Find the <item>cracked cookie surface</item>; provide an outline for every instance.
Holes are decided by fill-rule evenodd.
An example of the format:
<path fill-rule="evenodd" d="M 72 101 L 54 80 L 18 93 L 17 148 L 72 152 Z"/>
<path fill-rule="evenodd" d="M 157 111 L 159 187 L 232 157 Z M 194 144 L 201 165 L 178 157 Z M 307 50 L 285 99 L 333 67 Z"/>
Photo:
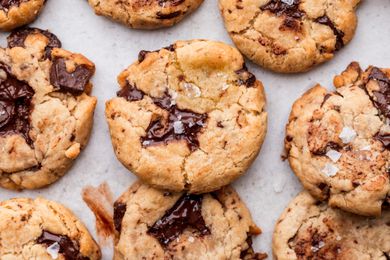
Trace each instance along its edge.
<path fill-rule="evenodd" d="M 266 130 L 265 96 L 261 82 L 256 80 L 255 76 L 246 70 L 243 58 L 237 50 L 223 43 L 200 40 L 180 41 L 171 46 L 152 52 L 140 51 L 139 60 L 119 75 L 118 80 L 121 88 L 116 97 L 106 103 L 106 115 L 115 152 L 122 164 L 147 183 L 156 187 L 177 191 L 188 190 L 192 193 L 201 193 L 215 190 L 230 183 L 245 172 L 259 152 Z"/>
<path fill-rule="evenodd" d="M 372 260 L 385 260 L 390 258 L 390 211 L 384 212 L 382 216 L 378 218 L 370 218 L 356 215 L 329 207 L 326 203 L 322 203 L 313 198 L 306 190 L 294 198 L 282 214 L 277 222 L 273 236 L 273 254 L 275 260 L 302 260 L 306 259 L 321 260 L 347 260 L 351 259 Z"/>
<path fill-rule="evenodd" d="M 252 236 L 260 234 L 261 230 L 254 223 L 248 210 L 232 187 L 225 187 L 218 191 L 212 193 L 200 195 L 192 195 L 180 193 L 173 193 L 152 188 L 137 181 L 114 203 L 114 221 L 116 230 L 114 260 L 127 259 L 259 259 L 263 259 L 267 256 L 262 253 L 254 253 L 252 246 Z"/>
<path fill-rule="evenodd" d="M 54 34 L 34 28 L 25 28 L 13 32 L 8 38 L 8 48 L 0 48 L 0 186 L 11 189 L 36 189 L 52 183 L 65 174 L 87 142 L 91 131 L 94 111 L 96 104 L 96 98 L 88 96 L 92 86 L 89 80 L 95 69 L 94 64 L 80 54 L 75 54 L 61 49 L 61 43 Z"/>
<path fill-rule="evenodd" d="M 321 63 L 333 58 L 336 52 L 352 39 L 357 25 L 357 18 L 355 14 L 355 8 L 361 0 L 259 0 L 219 0 L 219 6 L 225 22 L 225 26 L 230 36 L 240 51 L 254 62 L 264 67 L 277 72 L 288 73 L 304 72 Z"/>
<path fill-rule="evenodd" d="M 36 259 L 49 260 L 53 259 L 66 260 L 96 260 L 101 259 L 100 249 L 83 224 L 75 217 L 71 211 L 58 203 L 41 198 L 34 199 L 20 198 L 0 202 L 0 258 L 17 260 L 28 259 Z"/>
<path fill-rule="evenodd" d="M 45 4 L 46 0 L 2 0 L 0 3 L 0 30 L 9 31 L 13 29 L 21 26 L 26 25 L 34 21 L 41 11 Z"/>
<path fill-rule="evenodd" d="M 103 15 L 132 28 L 143 29 L 153 29 L 171 26 L 181 21 L 185 17 L 196 10 L 204 0 L 153 0 L 149 1 L 141 0 L 129 0 L 125 1 L 109 0 L 88 0 L 97 15 Z"/>
<path fill-rule="evenodd" d="M 315 197 L 322 200 L 328 200 L 329 205 L 362 215 L 380 215 L 382 208 L 390 204 L 390 183 L 389 179 L 390 155 L 390 70 L 373 67 L 369 67 L 366 71 L 362 71 L 358 63 L 354 62 L 340 75 L 335 77 L 334 82 L 337 91 L 330 92 L 318 85 L 308 91 L 294 103 L 287 127 L 285 143 L 289 161 L 292 168 L 306 189 Z"/>

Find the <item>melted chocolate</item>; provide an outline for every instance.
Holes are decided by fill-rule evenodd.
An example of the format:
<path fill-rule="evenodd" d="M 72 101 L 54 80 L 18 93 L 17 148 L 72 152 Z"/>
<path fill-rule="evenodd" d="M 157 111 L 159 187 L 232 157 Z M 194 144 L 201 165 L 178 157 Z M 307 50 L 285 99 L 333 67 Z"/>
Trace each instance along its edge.
<path fill-rule="evenodd" d="M 33 142 L 29 136 L 30 126 L 31 101 L 35 92 L 26 82 L 18 80 L 15 76 L 12 75 L 8 67 L 4 64 L 0 64 L 0 68 L 6 75 L 6 79 L 0 79 L 0 136 L 15 134 L 19 134 L 22 135 L 28 144 L 32 145 Z"/>
<path fill-rule="evenodd" d="M 314 151 L 311 152 L 315 155 L 321 156 L 326 154 L 328 150 L 332 149 L 338 151 L 339 151 L 343 148 L 340 145 L 334 142 L 328 142 L 326 146 L 323 149 Z"/>
<path fill-rule="evenodd" d="M 25 28 L 18 29 L 12 32 L 7 38 L 8 46 L 9 48 L 20 47 L 25 47 L 24 43 L 27 37 L 32 34 L 41 34 L 45 36 L 49 41 L 46 47 L 45 48 L 45 53 L 44 58 L 46 59 L 50 59 L 51 57 L 51 52 L 53 48 L 60 48 L 62 44 L 61 43 L 59 39 L 53 34 L 48 31 L 43 30 L 36 28 L 25 27 Z"/>
<path fill-rule="evenodd" d="M 171 141 L 176 140 L 185 140 L 192 151 L 199 148 L 199 142 L 197 136 L 206 122 L 207 118 L 207 114 L 198 114 L 188 110 L 183 110 L 172 104 L 172 98 L 167 92 L 160 98 L 152 98 L 154 104 L 169 112 L 169 114 L 167 118 L 160 117 L 150 123 L 150 124 L 146 131 L 148 133 L 141 140 L 143 146 L 150 146 L 156 144 L 162 143 L 166 144 Z M 142 99 L 145 94 L 129 84 L 116 94 L 130 101 L 136 101 Z"/>
<path fill-rule="evenodd" d="M 256 81 L 256 79 L 255 75 L 249 72 L 245 64 L 244 64 L 242 69 L 235 71 L 239 78 L 237 83 L 240 85 L 244 85 L 248 87 L 253 87 Z"/>
<path fill-rule="evenodd" d="M 294 0 L 292 4 L 290 5 L 279 0 L 271 0 L 271 1 L 264 5 L 260 8 L 263 12 L 267 10 L 277 15 L 277 16 L 286 15 L 287 17 L 294 18 L 298 19 L 303 17 L 304 16 L 304 12 L 300 10 L 299 9 L 300 0 Z"/>
<path fill-rule="evenodd" d="M 123 203 L 117 202 L 115 202 L 114 205 L 114 214 L 113 216 L 115 229 L 119 232 L 121 231 L 122 221 L 125 214 L 126 213 L 127 205 Z"/>
<path fill-rule="evenodd" d="M 180 15 L 181 13 L 181 11 L 176 11 L 171 13 L 165 14 L 161 12 L 158 12 L 156 13 L 157 17 L 157 19 L 171 19 L 176 17 Z"/>
<path fill-rule="evenodd" d="M 19 6 L 22 2 L 26 2 L 26 0 L 0 0 L 0 9 L 4 10 L 5 9 L 9 10 L 8 9 L 13 6 Z"/>
<path fill-rule="evenodd" d="M 147 233 L 155 237 L 159 241 L 162 246 L 166 247 L 188 228 L 195 229 L 200 236 L 209 235 L 210 231 L 206 225 L 201 213 L 202 209 L 202 205 L 203 195 L 194 195 L 188 194 L 182 196 L 175 204 L 172 208 L 167 211 L 164 216 L 160 219 L 151 227 L 149 229 Z"/>
<path fill-rule="evenodd" d="M 336 42 L 335 47 L 336 51 L 342 49 L 340 48 L 344 47 L 344 43 L 343 38 L 345 34 L 340 30 L 339 30 L 331 19 L 326 15 L 320 17 L 315 20 L 316 22 L 327 26 L 331 28 L 336 37 Z"/>
<path fill-rule="evenodd" d="M 77 242 L 76 241 L 72 241 L 68 236 L 54 234 L 50 232 L 44 230 L 41 235 L 37 240 L 37 243 L 46 245 L 48 247 L 57 242 L 60 246 L 59 253 L 63 255 L 66 260 L 89 260 L 89 258 L 81 255 L 79 246 Z"/>
<path fill-rule="evenodd" d="M 55 58 L 53 62 L 52 66 L 50 70 L 50 80 L 51 84 L 60 90 L 60 91 L 70 93 L 74 95 L 79 95 L 83 93 L 87 84 L 92 76 L 94 72 L 93 70 L 84 65 L 80 65 L 76 67 L 76 69 L 72 72 L 68 72 L 66 67 L 65 58 Z"/>
<path fill-rule="evenodd" d="M 376 80 L 379 86 L 379 90 L 377 91 L 373 91 L 373 103 L 384 116 L 390 119 L 390 78 L 386 77 L 388 76 L 378 68 L 374 67 L 372 69 L 368 78 L 370 80 Z"/>

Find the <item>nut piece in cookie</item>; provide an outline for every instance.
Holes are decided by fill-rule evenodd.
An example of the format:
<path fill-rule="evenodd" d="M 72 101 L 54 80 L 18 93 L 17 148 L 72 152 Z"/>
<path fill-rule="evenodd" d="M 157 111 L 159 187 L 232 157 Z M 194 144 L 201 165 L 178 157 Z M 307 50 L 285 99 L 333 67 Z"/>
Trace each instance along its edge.
<path fill-rule="evenodd" d="M 143 29 L 154 29 L 172 26 L 179 22 L 185 17 L 193 12 L 202 4 L 203 0 L 152 0 L 148 1 L 138 0 L 128 0 L 125 2 L 114 0 L 87 0 L 97 15 L 105 16 L 113 20 L 132 28 Z"/>
<path fill-rule="evenodd" d="M 250 213 L 233 188 L 227 187 L 212 193 L 199 195 L 180 193 L 174 193 L 155 189 L 147 185 L 136 182 L 114 203 L 114 221 L 116 229 L 114 259 L 201 259 L 266 259 L 266 253 L 255 253 L 252 247 L 252 235 L 259 235 L 261 231 L 252 220 Z"/>
<path fill-rule="evenodd" d="M 313 198 L 306 190 L 294 198 L 282 214 L 276 225 L 273 236 L 273 254 L 275 260 L 286 260 L 295 259 L 300 260 L 311 259 L 332 260 L 369 259 L 389 259 L 390 255 L 390 246 L 389 242 L 390 232 L 390 211 L 383 212 L 382 216 L 377 218 L 369 218 L 348 213 L 338 209 L 334 209 L 323 203 Z"/>
<path fill-rule="evenodd" d="M 109 125 L 112 142 L 116 155 L 123 165 L 147 183 L 155 187 L 175 191 L 187 190 L 191 193 L 202 193 L 216 190 L 230 183 L 246 171 L 258 154 L 266 132 L 267 116 L 265 109 L 265 96 L 262 84 L 245 66 L 243 58 L 237 50 L 223 43 L 203 40 L 180 41 L 168 47 L 153 52 L 141 51 L 137 61 L 120 74 L 118 78 L 120 89 L 115 97 L 106 103 L 106 118 Z"/>
<path fill-rule="evenodd" d="M 90 80 L 95 70 L 94 64 L 80 54 L 75 54 L 61 49 L 61 41 L 52 33 L 35 28 L 23 28 L 12 33 L 8 37 L 8 48 L 0 48 L 0 186 L 11 189 L 35 189 L 48 185 L 64 175 L 87 143 L 92 125 L 94 111 L 97 98 L 89 96 L 92 86 Z"/>
<path fill-rule="evenodd" d="M 253 1 L 247 0 L 219 0 L 219 5 L 227 31 L 239 50 L 252 61 L 266 68 L 277 72 L 292 73 L 308 71 L 315 66 L 330 59 L 353 38 L 357 24 L 355 10 L 360 0 L 343 1 L 335 0 L 322 1 L 312 0 L 257 0 Z"/>
<path fill-rule="evenodd" d="M 34 21 L 40 13 L 43 8 L 45 4 L 46 0 L 0 0 L 0 30 L 5 31 L 11 31 L 11 30 L 28 24 Z"/>
<path fill-rule="evenodd" d="M 60 204 L 40 198 L 34 200 L 22 198 L 18 198 L 0 202 L 0 242 L 1 240 L 0 255 L 0 259 L 54 259 L 77 260 L 97 260 L 101 259 L 101 254 L 100 249 L 84 225 L 74 216 L 72 212 Z"/>
<path fill-rule="evenodd" d="M 335 77 L 334 82 L 337 91 L 330 92 L 318 85 L 308 91 L 294 103 L 287 126 L 285 144 L 290 165 L 304 186 L 312 195 L 321 200 L 327 200 L 330 205 L 356 214 L 372 216 L 379 216 L 390 196 L 390 109 L 390 70 L 371 67 L 364 71 L 360 67 L 358 63 L 354 62 L 340 75 Z"/>

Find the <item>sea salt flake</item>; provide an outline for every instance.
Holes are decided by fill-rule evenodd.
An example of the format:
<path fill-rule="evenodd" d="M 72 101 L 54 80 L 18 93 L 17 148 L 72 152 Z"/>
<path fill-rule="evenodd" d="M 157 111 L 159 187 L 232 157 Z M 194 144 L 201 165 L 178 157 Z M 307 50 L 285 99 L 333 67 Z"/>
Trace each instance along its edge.
<path fill-rule="evenodd" d="M 51 256 L 52 259 L 57 259 L 58 257 L 59 252 L 60 248 L 60 244 L 59 246 L 58 242 L 55 242 L 46 249 L 47 253 Z"/>
<path fill-rule="evenodd" d="M 320 249 L 324 247 L 325 245 L 326 244 L 322 241 L 321 240 L 318 244 L 318 248 Z"/>
<path fill-rule="evenodd" d="M 311 249 L 312 253 L 313 251 L 314 253 L 319 251 L 319 248 L 315 246 L 312 246 Z"/>
<path fill-rule="evenodd" d="M 180 134 L 184 133 L 184 127 L 182 122 L 180 121 L 175 121 L 173 124 L 174 129 L 174 133 L 176 134 Z"/>
<path fill-rule="evenodd" d="M 192 243 L 195 241 L 194 237 L 190 236 L 189 238 L 188 236 L 188 240 L 191 244 Z"/>
<path fill-rule="evenodd" d="M 333 162 L 337 162 L 340 158 L 342 155 L 341 153 L 335 150 L 331 149 L 326 153 L 326 156 L 330 158 Z"/>
<path fill-rule="evenodd" d="M 362 151 L 371 151 L 371 147 L 372 146 L 369 145 L 365 146 L 359 149 Z"/>
<path fill-rule="evenodd" d="M 230 87 L 229 84 L 225 83 L 222 85 L 222 90 L 225 90 L 229 88 Z"/>
<path fill-rule="evenodd" d="M 183 86 L 186 91 L 188 96 L 191 97 L 200 97 L 201 95 L 201 91 L 199 87 L 191 83 L 186 83 L 188 82 L 184 83 L 183 82 Z"/>
<path fill-rule="evenodd" d="M 338 235 L 336 238 L 337 241 L 339 241 L 343 238 L 342 237 Z"/>
<path fill-rule="evenodd" d="M 294 4 L 294 0 L 281 0 L 282 2 L 289 5 L 293 5 Z"/>
<path fill-rule="evenodd" d="M 335 176 L 339 170 L 339 168 L 333 164 L 329 163 L 326 163 L 325 167 L 322 170 L 322 174 L 323 172 L 326 176 L 331 177 Z"/>
<path fill-rule="evenodd" d="M 354 140 L 357 135 L 355 131 L 351 128 L 347 127 L 345 127 L 341 130 L 343 131 L 340 133 L 339 137 L 345 145 L 346 144 L 347 144 Z"/>
<path fill-rule="evenodd" d="M 144 141 L 142 142 L 143 146 L 145 146 L 150 145 L 150 141 Z"/>

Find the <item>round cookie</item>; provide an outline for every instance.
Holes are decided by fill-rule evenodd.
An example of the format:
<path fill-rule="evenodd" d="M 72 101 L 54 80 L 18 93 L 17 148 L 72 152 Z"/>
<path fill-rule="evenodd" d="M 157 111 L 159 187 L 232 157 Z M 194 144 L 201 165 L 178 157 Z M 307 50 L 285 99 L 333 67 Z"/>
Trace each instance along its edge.
<path fill-rule="evenodd" d="M 341 210 L 331 208 L 327 205 L 318 201 L 305 191 L 299 194 L 289 205 L 282 214 L 276 225 L 273 236 L 273 254 L 275 260 L 301 260 L 305 259 L 326 260 L 348 260 L 352 259 L 367 260 L 385 260 L 390 258 L 390 211 L 384 212 L 382 216 L 378 218 L 368 218 L 345 212 Z"/>
<path fill-rule="evenodd" d="M 18 198 L 0 202 L 0 259 L 36 259 L 49 260 L 53 259 L 66 260 L 94 260 L 101 259 L 100 249 L 85 227 L 73 214 L 70 210 L 59 204 L 42 198 L 38 198 L 34 200 L 25 198 Z"/>
<path fill-rule="evenodd" d="M 0 0 L 0 30 L 9 31 L 13 29 L 21 26 L 26 25 L 34 21 L 37 17 L 45 4 L 46 0 Z"/>
<path fill-rule="evenodd" d="M 226 187 L 213 193 L 200 195 L 192 195 L 180 193 L 172 193 L 152 188 L 147 185 L 136 182 L 114 203 L 114 221 L 116 230 L 114 256 L 114 260 L 127 259 L 245 259 L 266 259 L 266 253 L 255 253 L 252 248 L 252 236 L 260 234 L 261 230 L 254 223 L 248 210 L 232 187 Z"/>
<path fill-rule="evenodd" d="M 34 189 L 48 185 L 64 175 L 87 142 L 91 131 L 96 98 L 89 96 L 92 86 L 89 80 L 94 73 L 94 64 L 80 54 L 75 54 L 61 49 L 61 44 L 57 37 L 49 32 L 33 28 L 26 28 L 13 32 L 8 38 L 8 48 L 0 48 L 0 186 L 11 189 Z"/>
<path fill-rule="evenodd" d="M 106 103 L 106 115 L 115 152 L 119 160 L 145 182 L 156 187 L 176 191 L 187 190 L 191 193 L 202 193 L 216 190 L 230 183 L 245 172 L 259 152 L 266 130 L 265 98 L 261 82 L 257 81 L 254 75 L 247 71 L 243 58 L 237 50 L 223 43 L 203 40 L 180 41 L 166 48 L 152 52 L 140 51 L 139 60 L 120 74 L 118 80 L 121 88 L 116 97 Z"/>
<path fill-rule="evenodd" d="M 230 36 L 240 51 L 254 62 L 266 68 L 277 72 L 288 73 L 304 72 L 319 64 L 331 59 L 335 54 L 339 50 L 352 39 L 357 25 L 357 18 L 354 11 L 360 0 L 281 0 L 219 0 L 219 6 L 225 22 L 225 26 Z"/>
<path fill-rule="evenodd" d="M 204 0 L 153 0 L 149 1 L 127 0 L 126 2 L 114 0 L 87 0 L 92 7 L 97 15 L 103 15 L 132 28 L 143 29 L 153 29 L 172 26 L 182 20 L 186 16 L 195 11 L 201 4 Z"/>
<path fill-rule="evenodd" d="M 334 83 L 337 91 L 330 92 L 318 85 L 308 91 L 294 103 L 287 127 L 285 143 L 289 161 L 292 168 L 304 186 L 312 195 L 321 200 L 328 200 L 331 207 L 338 207 L 350 212 L 362 215 L 377 216 L 381 215 L 381 208 L 390 201 L 390 183 L 389 179 L 390 161 L 390 70 L 373 67 L 369 67 L 366 71 L 362 71 L 358 63 L 354 62 L 340 75 L 335 77 Z"/>

